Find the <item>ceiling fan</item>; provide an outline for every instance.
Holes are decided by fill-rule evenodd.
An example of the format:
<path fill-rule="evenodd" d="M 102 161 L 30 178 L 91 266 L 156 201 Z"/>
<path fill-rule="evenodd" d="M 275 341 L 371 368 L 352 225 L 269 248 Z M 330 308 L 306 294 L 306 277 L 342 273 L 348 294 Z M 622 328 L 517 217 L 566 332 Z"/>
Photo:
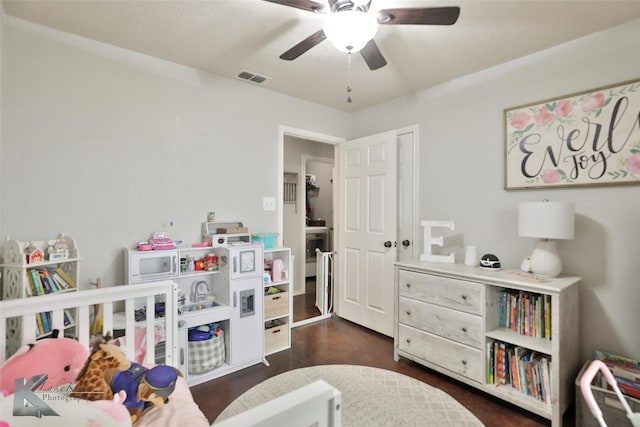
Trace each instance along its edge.
<path fill-rule="evenodd" d="M 460 7 L 393 8 L 376 11 L 370 10 L 372 0 L 329 0 L 323 4 L 312 0 L 264 0 L 266 1 L 296 8 L 316 13 L 328 14 L 324 27 L 282 54 L 280 58 L 284 60 L 294 60 L 327 38 L 340 50 L 349 53 L 360 52 L 368 66 L 373 71 L 385 66 L 387 62 L 373 39 L 377 30 L 378 24 L 383 25 L 451 25 L 456 22 L 460 13 Z"/>

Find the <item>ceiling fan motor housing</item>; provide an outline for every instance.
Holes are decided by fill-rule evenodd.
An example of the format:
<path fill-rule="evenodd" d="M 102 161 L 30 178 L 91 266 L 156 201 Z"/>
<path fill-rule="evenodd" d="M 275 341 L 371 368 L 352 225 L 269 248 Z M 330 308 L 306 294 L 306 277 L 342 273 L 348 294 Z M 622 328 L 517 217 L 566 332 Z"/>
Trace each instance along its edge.
<path fill-rule="evenodd" d="M 357 10 L 367 13 L 370 7 L 371 0 L 338 0 L 331 4 L 331 12 L 337 12 L 351 10 Z"/>

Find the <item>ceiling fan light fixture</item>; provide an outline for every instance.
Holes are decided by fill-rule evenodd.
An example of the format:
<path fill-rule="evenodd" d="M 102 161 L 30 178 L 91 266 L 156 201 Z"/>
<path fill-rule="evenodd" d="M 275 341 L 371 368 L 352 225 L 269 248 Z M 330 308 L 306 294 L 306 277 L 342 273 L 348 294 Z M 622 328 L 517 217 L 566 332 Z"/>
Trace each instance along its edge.
<path fill-rule="evenodd" d="M 375 35 L 377 31 L 378 25 L 376 18 L 369 14 L 358 10 L 332 12 L 326 20 L 324 24 L 323 30 L 326 36 L 334 45 L 339 50 L 348 53 L 352 53 L 360 51 Z"/>

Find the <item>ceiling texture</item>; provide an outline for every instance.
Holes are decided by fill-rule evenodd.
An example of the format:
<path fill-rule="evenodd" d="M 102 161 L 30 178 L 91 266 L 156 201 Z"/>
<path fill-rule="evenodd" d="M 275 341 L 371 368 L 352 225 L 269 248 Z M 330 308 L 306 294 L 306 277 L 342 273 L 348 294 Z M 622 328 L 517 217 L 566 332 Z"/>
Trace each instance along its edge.
<path fill-rule="evenodd" d="M 4 14 L 10 16 L 226 77 L 235 78 L 242 70 L 267 77 L 261 87 L 345 111 L 355 111 L 521 57 L 640 17 L 640 0 L 617 1 L 611 0 L 372 0 L 371 11 L 390 8 L 454 6 L 462 8 L 458 21 L 451 26 L 403 25 L 380 25 L 374 40 L 389 64 L 375 71 L 369 69 L 360 54 L 353 54 L 349 73 L 348 54 L 340 52 L 327 39 L 293 61 L 280 60 L 280 55 L 321 28 L 327 16 L 261 0 L 116 0 L 3 0 Z M 350 80 L 352 103 L 347 102 L 346 89 Z"/>

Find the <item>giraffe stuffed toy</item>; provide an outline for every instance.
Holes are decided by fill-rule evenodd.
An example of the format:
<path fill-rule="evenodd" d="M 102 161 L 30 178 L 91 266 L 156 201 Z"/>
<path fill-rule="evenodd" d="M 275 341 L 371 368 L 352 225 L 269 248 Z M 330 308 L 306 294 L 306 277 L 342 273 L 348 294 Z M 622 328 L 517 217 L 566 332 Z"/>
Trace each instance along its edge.
<path fill-rule="evenodd" d="M 168 397 L 173 391 L 178 377 L 183 375 L 176 369 L 166 365 L 159 365 L 148 369 L 141 365 L 130 361 L 125 355 L 121 348 L 112 343 L 110 333 L 93 343 L 92 351 L 83 369 L 77 377 L 74 391 L 70 396 L 92 401 L 99 400 L 112 400 L 114 394 L 125 391 L 125 398 L 124 403 L 130 414 L 133 424 L 141 415 L 143 410 L 148 406 L 162 406 L 168 401 Z"/>
<path fill-rule="evenodd" d="M 111 343 L 111 337 L 109 333 L 105 336 L 101 337 L 93 342 L 91 353 L 76 380 L 74 391 L 70 396 L 92 401 L 99 400 L 113 400 L 113 393 L 110 384 L 110 379 L 114 376 L 116 371 L 124 371 L 128 370 L 131 364 L 119 347 Z"/>

